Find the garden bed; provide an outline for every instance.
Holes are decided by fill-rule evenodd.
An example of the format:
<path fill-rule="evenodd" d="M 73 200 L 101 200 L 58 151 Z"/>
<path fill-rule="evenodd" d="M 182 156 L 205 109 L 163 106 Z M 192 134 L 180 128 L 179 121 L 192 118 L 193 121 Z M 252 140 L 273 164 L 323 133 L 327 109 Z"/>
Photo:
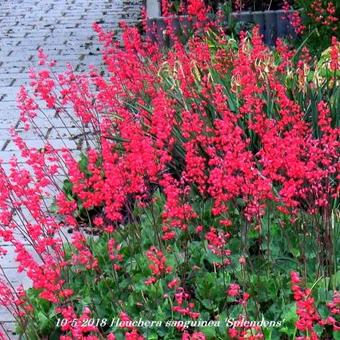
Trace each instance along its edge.
<path fill-rule="evenodd" d="M 36 111 L 52 107 L 62 116 L 75 115 L 83 129 L 89 129 L 94 137 L 78 157 L 66 148 L 54 148 L 47 142 L 42 149 L 27 146 L 19 136 L 13 135 L 13 141 L 21 152 L 25 169 L 13 158 L 9 165 L 9 175 L 0 167 L 0 236 L 13 245 L 20 268 L 32 282 L 32 289 L 16 289 L 3 278 L 0 282 L 0 304 L 16 316 L 18 332 L 27 340 L 52 339 L 130 340 L 155 339 L 173 340 L 300 339 L 337 339 L 339 327 L 340 295 L 338 288 L 340 271 L 337 251 L 340 242 L 339 205 L 339 53 L 340 45 L 334 37 L 328 48 L 315 57 L 303 46 L 294 50 L 283 41 L 270 49 L 262 40 L 259 28 L 255 27 L 236 38 L 214 24 L 201 1 L 193 0 L 190 10 L 191 33 L 183 42 L 173 34 L 174 41 L 160 50 L 158 43 L 145 38 L 135 27 L 124 27 L 122 42 L 114 42 L 112 33 L 95 24 L 107 73 L 93 67 L 87 72 L 75 72 L 70 68 L 58 74 L 53 63 L 40 49 L 39 56 L 43 70 L 31 70 L 29 89 L 22 87 L 18 99 L 22 121 L 28 129 L 35 127 Z M 46 195 L 54 198 L 53 210 L 46 210 Z M 182 22 L 176 17 L 169 26 L 170 33 Z M 16 235 L 27 237 L 30 246 L 24 245 Z M 68 178 L 61 185 L 54 180 L 61 175 Z M 62 238 L 66 225 L 73 232 Z M 84 231 L 84 224 L 88 224 L 91 232 L 88 236 Z"/>

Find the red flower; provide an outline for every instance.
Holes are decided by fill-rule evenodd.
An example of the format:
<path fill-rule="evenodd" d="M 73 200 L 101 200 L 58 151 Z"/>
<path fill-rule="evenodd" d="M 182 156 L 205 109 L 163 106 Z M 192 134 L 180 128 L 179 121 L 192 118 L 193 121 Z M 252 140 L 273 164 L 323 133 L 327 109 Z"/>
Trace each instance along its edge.
<path fill-rule="evenodd" d="M 230 284 L 227 292 L 227 295 L 231 297 L 235 297 L 239 295 L 240 293 L 240 286 L 237 284 Z"/>

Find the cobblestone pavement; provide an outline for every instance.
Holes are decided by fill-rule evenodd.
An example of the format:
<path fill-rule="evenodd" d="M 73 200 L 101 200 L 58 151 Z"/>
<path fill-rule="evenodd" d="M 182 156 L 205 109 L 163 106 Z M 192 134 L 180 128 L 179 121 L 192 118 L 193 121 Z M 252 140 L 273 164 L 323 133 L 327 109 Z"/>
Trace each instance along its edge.
<path fill-rule="evenodd" d="M 77 71 L 85 70 L 89 64 L 100 65 L 101 58 L 98 54 L 98 46 L 97 39 L 91 28 L 92 22 L 98 22 L 105 28 L 112 30 L 117 30 L 119 21 L 123 19 L 129 23 L 133 24 L 139 19 L 142 0 L 0 0 L 0 158 L 7 164 L 12 155 L 20 157 L 14 145 L 9 138 L 9 128 L 14 127 L 30 145 L 36 145 L 41 142 L 40 138 L 32 133 L 24 132 L 18 121 L 19 113 L 16 107 L 16 97 L 19 87 L 28 81 L 28 71 L 30 67 L 37 65 L 37 51 L 41 46 L 49 57 L 57 61 L 56 71 L 65 69 L 65 64 L 70 62 Z M 15 287 L 21 283 L 28 287 L 29 282 L 16 272 L 15 255 L 12 246 L 0 242 L 0 246 L 7 247 L 8 254 L 0 259 L 0 264 Z M 58 145 L 60 136 L 68 135 L 65 128 L 60 125 L 60 121 L 50 116 L 52 124 L 43 117 L 39 117 L 39 125 L 42 132 L 52 145 Z M 13 320 L 10 314 L 0 307 L 0 324 L 10 332 L 13 328 Z M 76 148 L 77 146 L 74 140 L 67 140 L 68 148 Z M 9 333 L 10 340 L 17 338 L 13 333 Z"/>

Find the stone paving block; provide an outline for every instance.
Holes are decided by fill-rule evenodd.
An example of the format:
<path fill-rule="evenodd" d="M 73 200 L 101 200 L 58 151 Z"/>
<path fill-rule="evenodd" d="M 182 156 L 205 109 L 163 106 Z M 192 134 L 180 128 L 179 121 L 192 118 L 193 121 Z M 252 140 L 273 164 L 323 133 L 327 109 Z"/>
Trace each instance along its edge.
<path fill-rule="evenodd" d="M 3 307 L 0 307 L 0 318 L 1 322 L 5 322 L 8 323 L 12 321 L 13 321 L 13 317 L 10 311 Z"/>
<path fill-rule="evenodd" d="M 3 98 L 0 101 L 0 102 L 2 101 L 6 102 L 11 101 L 11 102 L 16 101 L 17 96 L 17 92 L 16 88 L 14 88 L 10 87 L 6 93 L 1 97 L 0 98 Z"/>
<path fill-rule="evenodd" d="M 100 22 L 104 27 L 115 31 L 119 29 L 119 22 L 123 17 L 133 24 L 139 20 L 141 7 L 143 0 L 15 0 L 0 0 L 0 7 L 0 157 L 4 162 L 2 166 L 6 172 L 10 171 L 9 161 L 13 155 L 21 162 L 22 158 L 14 143 L 10 141 L 9 127 L 16 127 L 16 130 L 30 146 L 40 147 L 44 144 L 39 135 L 24 131 L 19 122 L 19 111 L 17 107 L 16 99 L 19 87 L 29 82 L 28 72 L 31 66 L 37 68 L 37 53 L 39 48 L 43 48 L 50 59 L 54 59 L 58 62 L 54 72 L 64 72 L 66 63 L 71 63 L 76 71 L 86 70 L 89 64 L 95 64 L 99 69 L 102 61 L 98 53 L 100 45 L 92 28 L 93 22 Z M 74 150 L 74 156 L 79 158 L 81 138 L 74 138 L 78 133 L 80 124 L 78 119 L 73 113 L 72 108 L 67 108 L 74 118 L 70 118 L 63 114 L 61 119 L 55 116 L 54 110 L 46 110 L 44 104 L 39 102 L 47 116 L 39 113 L 35 121 L 41 130 L 41 134 L 48 137 L 49 142 L 56 147 L 67 147 Z M 0 246 L 6 247 L 10 250 L 7 256 L 0 258 L 0 266 L 6 267 L 6 274 L 15 287 L 22 283 L 26 288 L 30 286 L 30 281 L 23 273 L 19 274 L 12 266 L 16 266 L 14 252 L 9 243 L 0 240 Z M 14 328 L 13 319 L 10 313 L 0 307 L 0 321 L 5 329 L 9 331 L 9 340 L 17 339 L 16 335 L 11 333 Z M 24 239 L 16 230 L 16 235 L 23 243 L 27 244 L 29 240 Z M 71 236 L 65 229 L 64 241 L 69 240 Z M 63 175 L 56 179 L 62 184 Z M 73 135 L 70 140 L 69 134 Z M 64 123 L 69 130 L 65 128 Z"/>
<path fill-rule="evenodd" d="M 42 149 L 46 144 L 48 142 L 52 147 L 57 149 L 66 148 L 70 150 L 74 150 L 78 148 L 78 141 L 74 140 L 64 139 L 66 140 L 60 139 L 55 139 L 57 138 L 51 139 L 52 138 L 45 139 L 41 139 L 37 138 L 35 139 L 29 139 L 25 140 L 26 145 L 30 148 Z M 3 152 L 0 152 L 0 158 L 3 153 L 4 153 L 8 152 L 9 154 L 14 153 L 12 154 L 17 154 L 17 148 L 15 144 L 11 141 L 10 141 Z"/>
<path fill-rule="evenodd" d="M 10 269 L 5 269 L 4 271 L 7 278 L 15 288 L 17 288 L 22 284 L 26 290 L 28 288 L 31 286 L 31 281 L 24 272 L 18 273 L 17 269 L 9 268 Z M 4 274 L 0 274 L 0 279 L 3 280 L 4 280 L 5 277 Z"/>
<path fill-rule="evenodd" d="M 2 159 L 3 163 L 9 163 L 12 158 L 15 157 L 20 160 L 21 156 L 20 152 L 16 151 L 1 151 L 0 154 L 0 159 L 1 161 Z"/>
<path fill-rule="evenodd" d="M 19 340 L 19 335 L 17 335 L 15 330 L 16 330 L 15 322 L 11 320 L 12 321 L 8 321 L 0 322 L 1 326 L 1 330 L 4 331 L 5 335 L 6 335 L 8 340 Z"/>
<path fill-rule="evenodd" d="M 8 116 L 3 115 L 5 116 L 0 116 L 0 137 L 3 138 L 4 138 L 4 134 L 7 135 L 8 131 L 8 129 L 12 127 L 12 126 L 16 124 L 16 121 L 12 121 L 14 120 L 10 118 L 7 118 Z M 5 113 L 0 113 L 3 114 Z"/>
<path fill-rule="evenodd" d="M 3 251 L 7 251 L 7 255 L 0 255 L 0 267 L 7 270 L 8 269 L 15 269 L 17 268 L 19 263 L 16 261 L 16 257 L 15 248 L 11 245 L 4 245 L 0 243 L 1 250 Z M 37 254 L 32 246 L 26 246 L 27 251 L 32 255 L 32 257 L 38 261 L 39 258 Z"/>
<path fill-rule="evenodd" d="M 13 80 L 14 79 L 11 79 L 8 77 L 4 79 L 0 79 L 0 85 L 1 89 L 3 87 L 9 87 L 11 84 Z"/>
<path fill-rule="evenodd" d="M 72 128 L 61 127 L 57 128 L 52 128 L 48 135 L 48 138 L 54 139 L 63 138 L 75 138 L 81 134 L 84 133 L 78 128 Z"/>
<path fill-rule="evenodd" d="M 39 127 L 39 130 L 30 130 L 26 131 L 20 127 L 16 129 L 16 132 L 25 140 L 35 140 L 43 138 L 47 135 L 48 129 L 47 127 Z M 11 150 L 10 148 L 6 148 L 6 150 Z"/>
<path fill-rule="evenodd" d="M 7 71 L 3 68 L 6 66 L 1 66 L 0 69 L 0 81 L 2 80 L 6 80 L 11 79 L 9 80 L 16 79 L 24 79 L 27 81 L 28 81 L 28 77 L 27 73 L 23 72 L 17 72 L 10 74 L 5 72 Z"/>

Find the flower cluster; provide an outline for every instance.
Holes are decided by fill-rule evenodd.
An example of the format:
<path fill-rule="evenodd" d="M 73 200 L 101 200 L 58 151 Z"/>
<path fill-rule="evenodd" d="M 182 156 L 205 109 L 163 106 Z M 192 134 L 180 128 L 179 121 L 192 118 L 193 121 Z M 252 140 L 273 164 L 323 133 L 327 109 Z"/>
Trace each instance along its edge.
<path fill-rule="evenodd" d="M 338 19 L 336 16 L 336 8 L 333 2 L 331 1 L 327 1 L 327 5 L 323 2 L 320 0 L 314 0 L 311 5 L 311 10 L 313 10 L 307 14 L 315 21 L 315 22 L 320 23 L 326 26 L 330 26 L 333 31 L 336 31 L 336 27 L 337 25 Z"/>
<path fill-rule="evenodd" d="M 166 259 L 163 253 L 155 247 L 153 245 L 146 253 L 146 255 L 148 259 L 151 263 L 149 264 L 149 268 L 151 271 L 153 275 L 151 278 L 146 281 L 147 284 L 151 284 L 157 281 L 157 279 L 156 278 L 167 273 L 170 273 L 172 269 L 171 267 L 166 265 Z"/>
<path fill-rule="evenodd" d="M 174 296 L 177 305 L 173 306 L 172 310 L 184 316 L 187 316 L 192 319 L 198 319 L 200 315 L 200 313 L 194 311 L 195 304 L 192 302 L 190 302 L 190 296 L 182 287 L 178 287 Z M 179 325 L 178 328 L 182 330 L 182 326 Z"/>
<path fill-rule="evenodd" d="M 96 23 L 94 28 L 101 42 L 105 74 L 93 67 L 86 73 L 76 73 L 70 66 L 61 74 L 54 74 L 54 63 L 40 50 L 40 66 L 48 69 L 30 70 L 31 90 L 21 88 L 17 97 L 21 120 L 25 127 L 39 132 L 37 114 L 46 110 L 63 119 L 71 120 L 80 131 L 85 145 L 79 157 L 65 146 L 57 147 L 46 139 L 42 148 L 31 147 L 13 131 L 13 141 L 21 153 L 25 166 L 13 157 L 7 170 L 0 162 L 0 238 L 14 246 L 19 269 L 32 281 L 32 291 L 15 290 L 4 280 L 0 280 L 0 304 L 21 318 L 22 333 L 42 338 L 44 330 L 35 319 L 42 307 L 47 315 L 60 316 L 67 321 L 58 331 L 61 339 L 90 339 L 109 338 L 143 339 L 149 335 L 137 327 L 117 327 L 92 323 L 83 328 L 81 324 L 95 315 L 102 318 L 115 312 L 123 322 L 138 317 L 170 318 L 174 314 L 186 320 L 196 320 L 201 317 L 217 320 L 226 309 L 236 315 L 267 313 L 270 308 L 261 309 L 274 301 L 279 294 L 262 297 L 262 279 L 257 276 L 257 270 L 264 276 L 278 267 L 279 274 L 264 281 L 277 280 L 284 286 L 287 273 L 278 264 L 288 258 L 297 268 L 322 268 L 330 277 L 335 271 L 332 223 L 339 187 L 339 129 L 336 124 L 336 102 L 333 88 L 326 78 L 316 81 L 309 50 L 302 50 L 303 57 L 296 63 L 294 52 L 281 40 L 273 51 L 263 43 L 257 26 L 250 32 L 241 32 L 239 42 L 230 37 L 215 22 L 209 22 L 208 9 L 202 0 L 188 0 L 190 34 L 184 43 L 176 34 L 172 17 L 167 15 L 165 36 L 172 40 L 171 48 L 163 51 L 150 35 L 142 36 L 137 29 L 123 26 L 122 43 L 117 42 Z M 294 272 L 291 277 L 298 318 L 297 328 L 303 334 L 315 337 L 314 325 L 337 328 L 338 292 L 329 304 L 329 319 L 321 320 L 311 290 L 303 288 L 301 278 Z M 250 327 L 215 331 L 234 338 L 263 338 L 262 329 Z M 205 339 L 203 329 L 190 330 L 180 326 L 173 330 L 160 329 L 158 333 L 171 332 L 170 338 Z M 339 63 L 338 42 L 333 38 L 331 57 L 332 78 L 336 76 Z M 301 238 L 321 250 L 317 258 L 309 258 L 304 245 L 298 250 Z M 64 237 L 69 230 L 72 237 Z"/>
<path fill-rule="evenodd" d="M 314 298 L 312 296 L 312 291 L 307 288 L 302 288 L 302 281 L 298 273 L 292 271 L 291 276 L 291 289 L 294 295 L 294 299 L 296 302 L 298 319 L 296 323 L 297 329 L 308 336 L 312 339 L 320 339 L 315 331 L 314 327 L 318 324 L 323 326 L 327 325 L 331 325 L 335 331 L 339 331 L 339 325 L 337 319 L 336 319 L 339 314 L 339 292 L 335 291 L 333 296 L 333 300 L 327 304 L 331 314 L 324 319 L 323 320 L 320 316 L 317 311 Z M 306 339 L 302 335 L 299 339 Z"/>

